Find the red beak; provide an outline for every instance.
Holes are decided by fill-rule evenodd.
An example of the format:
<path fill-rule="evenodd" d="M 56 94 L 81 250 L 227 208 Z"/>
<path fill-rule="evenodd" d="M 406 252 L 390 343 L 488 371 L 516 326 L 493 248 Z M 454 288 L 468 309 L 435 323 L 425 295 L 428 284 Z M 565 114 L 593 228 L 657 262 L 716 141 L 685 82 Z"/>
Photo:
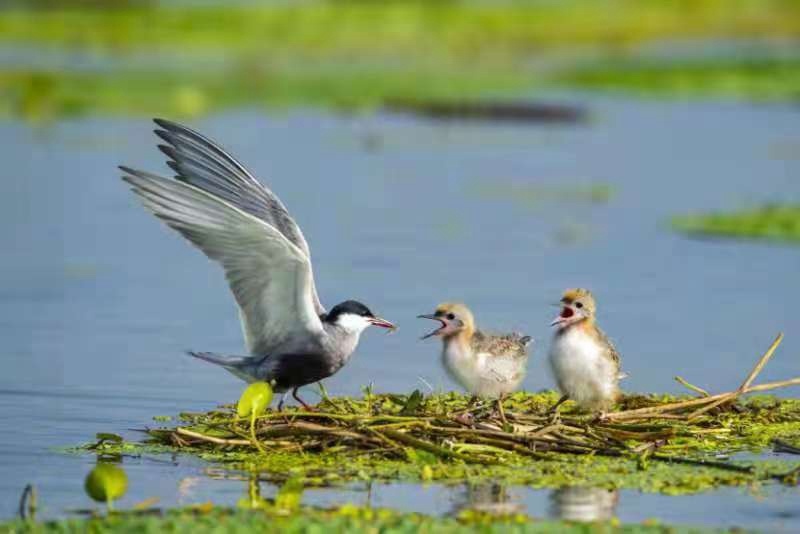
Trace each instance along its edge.
<path fill-rule="evenodd" d="M 397 329 L 394 324 L 384 319 L 377 317 L 373 317 L 369 319 L 371 325 L 389 329 L 391 332 Z"/>

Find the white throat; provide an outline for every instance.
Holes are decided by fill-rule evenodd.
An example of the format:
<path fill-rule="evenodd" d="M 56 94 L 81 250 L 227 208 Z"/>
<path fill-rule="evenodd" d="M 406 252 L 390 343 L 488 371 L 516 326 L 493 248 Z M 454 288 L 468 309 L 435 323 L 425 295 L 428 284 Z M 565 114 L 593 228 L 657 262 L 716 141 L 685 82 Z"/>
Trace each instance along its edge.
<path fill-rule="evenodd" d="M 366 317 L 350 313 L 345 313 L 338 316 L 335 324 L 347 332 L 353 334 L 359 334 L 372 324 Z"/>

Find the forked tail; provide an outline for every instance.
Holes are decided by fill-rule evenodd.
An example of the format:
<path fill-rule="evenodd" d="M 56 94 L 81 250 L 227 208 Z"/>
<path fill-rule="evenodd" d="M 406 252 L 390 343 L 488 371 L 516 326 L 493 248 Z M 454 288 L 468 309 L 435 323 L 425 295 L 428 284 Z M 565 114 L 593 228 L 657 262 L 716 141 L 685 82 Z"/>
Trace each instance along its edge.
<path fill-rule="evenodd" d="M 236 376 L 248 382 L 257 381 L 256 371 L 258 367 L 258 359 L 247 356 L 229 356 L 208 352 L 199 352 L 187 351 L 187 354 L 193 357 L 221 366 Z"/>

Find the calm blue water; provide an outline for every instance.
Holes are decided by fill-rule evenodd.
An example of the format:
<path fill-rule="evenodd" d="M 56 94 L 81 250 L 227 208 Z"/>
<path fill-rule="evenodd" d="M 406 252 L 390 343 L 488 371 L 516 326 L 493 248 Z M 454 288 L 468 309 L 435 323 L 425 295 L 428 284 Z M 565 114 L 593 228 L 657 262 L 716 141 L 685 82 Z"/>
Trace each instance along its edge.
<path fill-rule="evenodd" d="M 695 210 L 724 209 L 775 200 L 800 200 L 800 115 L 794 106 L 700 102 L 691 104 L 637 101 L 570 95 L 588 107 L 594 119 L 586 125 L 554 126 L 430 122 L 399 115 L 344 117 L 311 110 L 272 115 L 252 110 L 214 116 L 191 124 L 221 142 L 284 200 L 310 242 L 320 296 L 327 306 L 355 297 L 401 327 L 394 336 L 368 331 L 349 366 L 325 383 L 333 394 L 354 394 L 371 381 L 379 392 L 452 387 L 439 366 L 436 343 L 417 341 L 431 326 L 413 318 L 449 298 L 467 301 L 485 327 L 522 330 L 537 339 L 524 388 L 534 390 L 553 386 L 544 364 L 554 303 L 566 286 L 592 287 L 598 297 L 600 321 L 622 353 L 629 391 L 681 391 L 672 378 L 676 373 L 711 390 L 734 389 L 779 330 L 788 336 L 760 380 L 800 377 L 799 247 L 747 242 L 690 240 L 668 230 L 669 216 Z M 206 409 L 237 398 L 242 383 L 220 370 L 182 356 L 185 348 L 240 353 L 242 341 L 236 310 L 219 269 L 142 209 L 121 182 L 115 166 L 122 163 L 167 173 L 148 120 L 84 119 L 38 128 L 17 122 L 0 122 L 0 245 L 0 337 L 4 346 L 0 373 L 0 517 L 11 517 L 24 484 L 36 484 L 45 516 L 88 505 L 80 488 L 93 458 L 55 453 L 52 449 L 89 441 L 97 431 L 127 432 L 151 423 L 154 415 Z M 614 512 L 628 521 L 651 517 L 688 522 L 798 528 L 797 492 L 778 489 L 768 500 L 736 489 L 689 498 L 670 498 L 622 491 Z M 207 500 L 232 503 L 243 493 L 243 482 L 204 479 L 204 465 L 194 460 L 126 459 L 131 482 L 128 504 L 155 494 L 166 504 Z M 421 501 L 407 485 L 385 485 L 373 492 L 379 503 L 418 508 Z M 517 502 L 535 516 L 555 513 L 549 493 L 510 488 Z M 363 501 L 363 492 L 313 491 L 309 502 Z M 608 185 L 613 193 L 608 203 L 587 201 L 579 192 L 592 185 Z M 461 490 L 433 486 L 431 502 L 458 501 Z M 449 507 L 436 505 L 431 511 L 445 514 Z M 317 400 L 313 387 L 304 396 Z"/>

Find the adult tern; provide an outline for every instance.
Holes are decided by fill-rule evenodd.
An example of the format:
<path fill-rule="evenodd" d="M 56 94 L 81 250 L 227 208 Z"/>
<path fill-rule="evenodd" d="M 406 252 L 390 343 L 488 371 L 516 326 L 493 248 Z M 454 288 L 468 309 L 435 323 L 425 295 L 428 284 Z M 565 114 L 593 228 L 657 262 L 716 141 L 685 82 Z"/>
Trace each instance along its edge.
<path fill-rule="evenodd" d="M 345 365 L 356 348 L 361 334 L 370 325 L 394 330 L 393 324 L 373 314 L 367 306 L 353 299 L 342 302 L 327 312 L 320 302 L 314 283 L 309 247 L 300 229 L 277 196 L 260 182 L 226 151 L 206 137 L 182 125 L 162 119 L 155 119 L 157 135 L 168 144 L 158 146 L 169 159 L 167 163 L 177 175 L 167 178 L 121 165 L 124 177 L 148 210 L 182 235 L 223 268 L 231 290 L 238 305 L 248 356 L 231 356 L 205 352 L 188 352 L 193 356 L 221 366 L 245 381 L 269 381 L 278 393 L 292 392 L 292 396 L 305 408 L 310 408 L 297 394 L 298 388 L 333 375 Z"/>

